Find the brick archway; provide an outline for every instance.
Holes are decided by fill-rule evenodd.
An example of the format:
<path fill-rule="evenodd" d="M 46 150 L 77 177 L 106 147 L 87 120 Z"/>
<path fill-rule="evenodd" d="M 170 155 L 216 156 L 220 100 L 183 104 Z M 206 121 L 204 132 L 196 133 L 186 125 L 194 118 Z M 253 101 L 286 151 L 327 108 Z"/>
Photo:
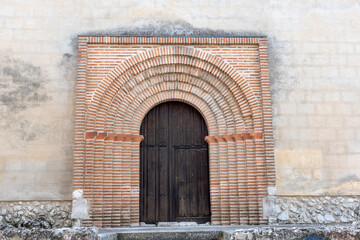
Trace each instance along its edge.
<path fill-rule="evenodd" d="M 213 82 L 224 84 L 221 89 L 228 88 L 230 96 L 234 98 L 234 107 L 242 110 L 241 118 L 249 122 L 248 128 L 261 131 L 262 127 L 261 111 L 260 106 L 254 94 L 245 79 L 238 74 L 231 66 L 220 59 L 203 51 L 181 46 L 166 46 L 139 54 L 127 60 L 110 72 L 95 90 L 92 96 L 87 117 L 87 128 L 102 131 L 104 130 L 104 123 L 110 121 L 119 101 L 126 98 L 124 96 L 133 86 L 152 77 L 156 78 L 160 75 L 164 78 L 170 73 L 189 76 L 203 80 L 202 83 L 209 84 Z M 234 112 L 239 109 L 231 109 Z"/>
<path fill-rule="evenodd" d="M 269 127 L 265 120 L 269 119 L 269 113 L 264 110 L 264 101 L 255 95 L 246 79 L 239 74 L 236 69 L 219 57 L 204 51 L 184 45 L 180 46 L 174 45 L 159 46 L 131 57 L 119 64 L 102 79 L 88 97 L 81 95 L 86 93 L 86 75 L 84 86 L 78 79 L 78 89 L 77 116 L 83 119 L 77 129 L 77 136 L 86 136 L 76 142 L 74 173 L 74 188 L 84 188 L 84 194 L 91 206 L 91 219 L 86 223 L 104 227 L 125 226 L 139 221 L 139 144 L 143 137 L 139 133 L 142 120 L 150 109 L 159 103 L 173 100 L 186 102 L 199 110 L 208 125 L 209 133 L 206 139 L 209 144 L 211 213 L 211 221 L 215 224 L 257 224 L 267 222 L 262 216 L 262 199 L 266 194 L 266 187 L 274 184 L 271 145 L 267 142 Z M 87 37 L 86 45 L 94 41 L 104 44 L 108 39 L 95 39 Z"/>

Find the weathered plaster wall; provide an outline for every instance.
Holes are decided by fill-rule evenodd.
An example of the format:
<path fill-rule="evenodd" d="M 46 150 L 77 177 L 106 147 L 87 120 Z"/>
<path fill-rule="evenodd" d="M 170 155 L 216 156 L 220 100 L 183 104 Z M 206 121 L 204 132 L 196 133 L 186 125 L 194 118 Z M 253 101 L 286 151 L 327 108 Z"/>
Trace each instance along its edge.
<path fill-rule="evenodd" d="M 277 190 L 279 195 L 316 194 L 360 194 L 360 93 L 360 31 L 358 25 L 360 21 L 360 4 L 358 0 L 328 1 L 308 0 L 286 1 L 269 0 L 247 1 L 208 0 L 162 1 L 107 0 L 80 1 L 66 0 L 60 1 L 0 0 L 0 127 L 0 200 L 62 200 L 71 199 L 74 96 L 76 73 L 76 39 L 78 34 L 129 35 L 239 35 L 259 34 L 269 36 L 270 64 L 272 85 L 277 171 Z"/>

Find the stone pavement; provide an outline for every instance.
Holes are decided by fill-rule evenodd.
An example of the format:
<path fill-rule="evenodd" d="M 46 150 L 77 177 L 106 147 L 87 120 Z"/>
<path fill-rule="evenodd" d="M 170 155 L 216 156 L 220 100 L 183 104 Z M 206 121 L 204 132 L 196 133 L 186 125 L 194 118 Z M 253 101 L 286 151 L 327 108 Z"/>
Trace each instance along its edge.
<path fill-rule="evenodd" d="M 47 239 L 51 240 L 62 239 L 78 239 L 101 240 L 134 239 L 180 240 L 185 239 L 210 240 L 208 239 L 219 240 L 290 240 L 294 239 L 299 240 L 360 240 L 360 229 L 357 224 L 353 225 L 348 224 L 324 225 L 265 225 L 230 226 L 208 225 L 195 225 L 187 223 L 162 223 L 163 227 L 149 226 L 144 226 L 117 228 L 106 228 L 86 227 L 64 228 L 52 229 L 16 227 L 6 224 L 0 225 L 0 239 Z"/>
<path fill-rule="evenodd" d="M 166 227 L 147 226 L 116 228 L 105 228 L 99 229 L 99 240 L 131 239 L 204 239 L 230 240 L 271 239 L 282 240 L 298 239 L 300 240 L 305 238 L 310 239 L 322 239 L 317 237 L 321 237 L 327 239 L 360 239 L 360 229 L 349 224 L 337 225 L 280 225 L 275 225 L 271 226 L 267 225 L 228 226 L 210 225 L 186 226 L 173 226 L 170 225 Z"/>
<path fill-rule="evenodd" d="M 248 227 L 250 226 L 219 226 L 213 225 L 183 226 L 187 224 L 178 224 L 174 223 L 167 226 L 160 227 L 153 226 L 135 227 L 113 228 L 105 228 L 99 229 L 99 236 L 101 240 L 129 239 L 223 239 L 230 239 L 231 234 L 235 233 L 236 230 L 240 228 Z"/>

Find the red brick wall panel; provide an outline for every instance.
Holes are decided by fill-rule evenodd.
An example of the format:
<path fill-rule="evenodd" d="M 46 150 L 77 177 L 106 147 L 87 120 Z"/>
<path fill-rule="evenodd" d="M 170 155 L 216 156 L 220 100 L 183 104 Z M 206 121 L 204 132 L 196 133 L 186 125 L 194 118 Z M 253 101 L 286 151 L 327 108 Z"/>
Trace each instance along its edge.
<path fill-rule="evenodd" d="M 266 187 L 275 184 L 270 92 L 270 83 L 268 74 L 267 45 L 265 37 L 230 37 L 218 38 L 196 37 L 94 37 L 80 36 L 79 41 L 79 54 L 75 130 L 74 189 L 82 188 L 91 208 L 90 217 L 84 223 L 101 227 L 113 227 L 126 226 L 139 222 L 139 144 L 143 138 L 139 134 L 142 120 L 150 109 L 164 101 L 181 101 L 189 104 L 199 110 L 207 123 L 209 135 L 205 138 L 209 145 L 211 220 L 214 224 L 257 224 L 267 222 L 262 216 L 262 199 L 266 194 Z"/>

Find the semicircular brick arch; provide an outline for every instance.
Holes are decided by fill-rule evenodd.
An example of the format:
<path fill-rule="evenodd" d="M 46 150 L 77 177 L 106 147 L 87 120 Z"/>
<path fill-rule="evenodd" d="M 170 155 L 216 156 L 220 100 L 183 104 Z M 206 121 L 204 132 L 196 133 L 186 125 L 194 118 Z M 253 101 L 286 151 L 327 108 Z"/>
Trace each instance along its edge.
<path fill-rule="evenodd" d="M 139 131 L 141 123 L 137 123 L 126 121 L 132 119 L 131 117 L 137 116 L 137 112 L 142 105 L 143 102 L 147 100 L 147 98 L 154 96 L 159 96 L 156 94 L 161 93 L 171 95 L 176 92 L 180 92 L 183 96 L 192 100 L 194 107 L 199 109 L 198 104 L 202 103 L 209 110 L 203 114 L 204 119 L 208 122 L 210 111 L 215 116 L 214 120 L 216 125 L 212 127 L 209 125 L 209 134 L 211 135 L 228 134 L 235 133 L 235 120 L 234 116 L 226 114 L 223 110 L 220 104 L 207 93 L 203 93 L 201 88 L 190 84 L 184 84 L 177 86 L 171 82 L 164 82 L 151 87 L 147 91 L 141 92 L 135 102 L 129 103 L 125 113 L 119 116 L 123 116 L 122 121 L 118 117 L 119 121 L 114 124 L 115 129 L 119 129 L 122 131 L 130 130 L 134 133 Z M 123 124 L 127 122 L 130 124 Z"/>
<path fill-rule="evenodd" d="M 100 106 L 102 107 L 98 108 L 97 116 L 91 117 L 93 116 L 89 115 L 89 120 L 92 119 L 96 121 L 97 121 L 97 126 L 100 122 L 100 126 L 104 121 L 104 120 L 102 117 L 107 113 L 109 102 L 113 99 L 109 97 L 106 98 L 105 97 L 103 102 L 102 100 L 99 105 Z M 243 110 L 244 114 L 249 116 L 250 119 L 251 117 L 249 108 L 247 105 L 246 99 L 244 98 L 239 99 L 239 94 L 236 94 L 236 90 L 235 92 L 233 88 L 234 94 L 238 98 L 237 101 L 241 103 L 239 104 Z M 130 77 L 128 74 L 129 78 L 129 80 L 125 82 L 131 82 L 131 81 L 133 78 L 133 76 Z M 119 88 L 120 90 L 122 86 L 118 82 Z M 178 66 L 180 65 L 175 65 Z M 227 86 L 230 87 L 232 86 Z M 117 91 L 112 91 L 115 92 Z"/>
<path fill-rule="evenodd" d="M 220 107 L 219 111 L 223 112 L 234 120 L 227 121 L 227 126 L 233 131 L 244 131 L 245 127 L 250 132 L 253 128 L 253 123 L 250 116 L 244 117 L 240 108 L 237 104 L 236 100 L 232 95 L 229 89 L 220 81 L 215 78 L 208 81 L 206 81 L 193 75 L 189 72 L 183 73 L 173 73 L 173 71 L 166 72 L 161 70 L 159 74 L 156 74 L 157 71 L 153 71 L 152 75 L 148 74 L 146 79 L 134 77 L 129 84 L 133 86 L 131 90 L 125 93 L 117 93 L 107 111 L 105 119 L 105 129 L 118 132 L 122 130 L 113 127 L 114 121 L 119 119 L 123 119 L 118 112 L 123 110 L 122 115 L 129 103 L 135 101 L 140 101 L 139 97 L 149 91 L 150 88 L 155 88 L 156 92 L 156 85 L 177 84 L 177 87 L 182 87 L 183 85 L 187 85 L 191 87 L 193 86 L 201 89 L 202 94 L 208 94 L 216 103 Z M 162 68 L 168 68 L 166 65 Z M 191 67 L 188 71 L 192 71 Z M 100 128 L 104 128 L 101 125 Z"/>
<path fill-rule="evenodd" d="M 121 89 L 123 85 L 134 77 L 148 69 L 156 69 L 157 66 L 168 65 L 174 65 L 181 70 L 183 65 L 193 66 L 210 74 L 224 82 L 231 91 L 243 111 L 243 115 L 250 115 L 254 122 L 254 127 L 255 131 L 259 131 L 262 127 L 260 106 L 254 94 L 243 77 L 242 77 L 228 64 L 216 57 L 200 50 L 195 50 L 187 47 L 167 46 L 151 50 L 135 56 L 117 67 L 112 71 L 106 77 L 99 85 L 94 92 L 89 105 L 89 114 L 87 120 L 87 128 L 95 127 L 93 125 L 103 124 L 105 120 L 104 118 L 112 100 L 114 95 Z"/>
<path fill-rule="evenodd" d="M 83 115 L 76 115 L 82 117 L 85 135 L 82 147 L 77 145 L 76 155 L 83 156 L 83 162 L 74 164 L 74 175 L 79 173 L 78 169 L 82 169 L 81 182 L 76 179 L 78 185 L 84 189 L 84 195 L 90 206 L 90 218 L 83 223 L 90 225 L 94 224 L 100 227 L 113 227 L 126 226 L 139 222 L 139 147 L 142 137 L 139 133 L 141 124 L 148 111 L 160 103 L 168 101 L 180 101 L 195 107 L 202 115 L 207 125 L 209 134 L 206 139 L 209 145 L 209 161 L 211 220 L 213 224 L 254 224 L 267 223 L 262 214 L 262 200 L 266 193 L 266 189 L 270 182 L 268 172 L 272 171 L 272 166 L 268 166 L 266 160 L 266 147 L 263 110 L 263 103 L 254 93 L 246 79 L 239 74 L 236 69 L 219 57 L 203 50 L 182 46 L 171 46 L 156 47 L 138 54 L 124 61 L 111 70 L 98 84 L 87 101 Z M 83 92 L 77 93 L 82 96 Z"/>
<path fill-rule="evenodd" d="M 171 81 L 163 81 L 146 88 L 143 92 L 138 92 L 135 98 L 130 97 L 124 98 L 124 100 L 121 104 L 118 109 L 125 109 L 120 113 L 115 115 L 114 120 L 114 130 L 119 133 L 130 130 L 128 125 L 119 127 L 119 122 L 126 122 L 126 119 L 130 119 L 136 112 L 136 108 L 145 100 L 153 95 L 155 95 L 160 92 L 169 92 L 171 95 L 171 91 L 181 91 L 185 93 L 188 93 L 194 97 L 203 101 L 214 114 L 216 116 L 217 128 L 221 130 L 215 134 L 210 133 L 210 135 L 219 134 L 229 134 L 236 133 L 236 126 L 239 132 L 244 131 L 245 128 L 242 122 L 240 113 L 235 115 L 230 112 L 231 107 L 221 98 L 217 99 L 213 96 L 213 92 L 207 92 L 197 85 Z M 239 125 L 235 126 L 236 122 L 240 122 Z M 217 92 L 218 96 L 221 96 L 219 92 Z M 205 120 L 207 117 L 205 114 L 204 116 Z M 209 132 L 213 132 L 211 128 Z M 136 134 L 134 131 L 132 134 Z"/>
<path fill-rule="evenodd" d="M 213 111 L 211 108 L 204 100 L 193 94 L 179 89 L 173 89 L 169 88 L 168 90 L 156 92 L 148 96 L 144 96 L 145 100 L 138 105 L 132 105 L 124 115 L 124 121 L 122 121 L 121 126 L 122 129 L 128 129 L 128 134 L 138 134 L 140 130 L 141 123 L 146 114 L 149 110 L 160 103 L 173 100 L 176 101 L 181 101 L 186 103 L 192 106 L 198 110 L 204 118 L 204 119 L 207 124 L 208 130 L 210 135 L 216 135 L 221 134 L 221 128 L 226 128 L 226 124 L 225 117 Z"/>
<path fill-rule="evenodd" d="M 216 79 L 213 81 L 206 81 L 187 73 L 173 73 L 172 71 L 167 74 L 163 72 L 157 75 L 149 75 L 149 78 L 145 79 L 133 77 L 130 84 L 134 87 L 126 93 L 117 94 L 113 99 L 105 117 L 105 129 L 121 133 L 122 130 L 116 127 L 118 122 L 122 119 L 130 103 L 138 101 L 142 101 L 141 98 L 144 94 L 148 96 L 158 91 L 158 87 L 162 87 L 162 91 L 166 90 L 167 87 L 171 85 L 176 85 L 175 88 L 181 88 L 185 91 L 191 91 L 195 94 L 195 88 L 201 90 L 197 92 L 200 98 L 210 97 L 211 101 L 214 101 L 219 112 L 223 112 L 223 114 L 228 120 L 226 121 L 228 129 L 234 133 L 237 131 L 252 131 L 253 127 L 252 119 L 249 117 L 244 118 L 240 108 L 236 103 L 236 99 L 231 94 L 230 90 L 223 85 L 219 84 L 216 84 Z M 183 88 L 188 88 L 187 90 Z"/>

